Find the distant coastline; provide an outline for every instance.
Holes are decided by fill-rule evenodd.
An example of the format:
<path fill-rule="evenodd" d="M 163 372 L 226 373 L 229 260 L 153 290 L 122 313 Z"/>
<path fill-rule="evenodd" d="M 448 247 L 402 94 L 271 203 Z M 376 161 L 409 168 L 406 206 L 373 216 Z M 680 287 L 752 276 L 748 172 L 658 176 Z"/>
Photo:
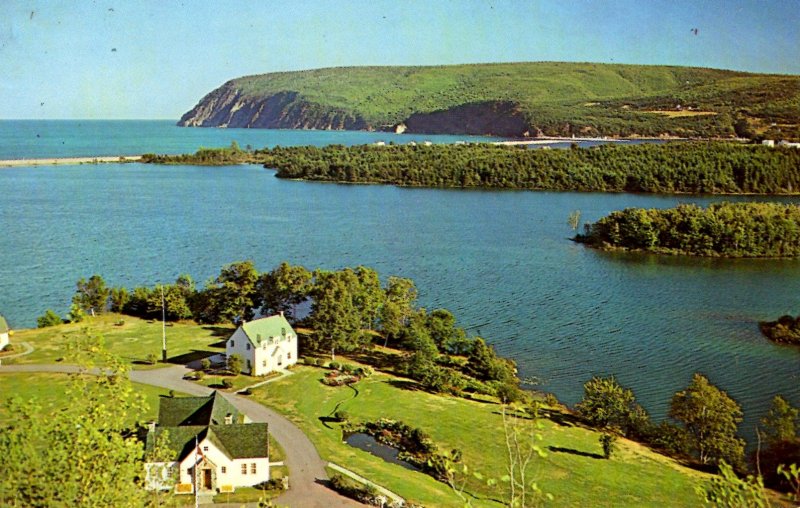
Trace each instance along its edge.
<path fill-rule="evenodd" d="M 139 155 L 134 156 L 111 156 L 89 157 L 42 158 L 34 159 L 22 159 L 0 160 L 0 167 L 23 167 L 34 166 L 57 165 L 70 165 L 85 164 L 108 163 L 131 162 L 136 162 L 143 158 Z"/>

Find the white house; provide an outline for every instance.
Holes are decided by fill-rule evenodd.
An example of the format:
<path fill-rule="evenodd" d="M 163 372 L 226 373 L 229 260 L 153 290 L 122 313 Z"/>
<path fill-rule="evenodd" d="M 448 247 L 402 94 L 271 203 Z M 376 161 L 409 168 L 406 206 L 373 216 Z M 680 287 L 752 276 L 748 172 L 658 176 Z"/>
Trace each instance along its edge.
<path fill-rule="evenodd" d="M 226 344 L 226 353 L 227 357 L 237 353 L 244 361 L 242 371 L 251 375 L 258 376 L 267 374 L 276 370 L 282 369 L 297 362 L 298 340 L 295 332 L 284 316 L 280 314 L 247 322 L 238 327 Z"/>
<path fill-rule="evenodd" d="M 7 345 L 9 344 L 9 328 L 5 319 L 1 314 L 0 317 L 0 351 Z"/>
<path fill-rule="evenodd" d="M 158 458 L 163 460 L 145 463 L 147 489 L 175 489 L 175 493 L 233 492 L 237 487 L 257 485 L 270 479 L 268 428 L 267 423 L 248 423 L 232 404 L 216 391 L 208 397 L 160 398 L 159 421 L 150 425 L 145 440 L 146 454 L 151 454 L 157 448 L 166 448 L 167 453 Z"/>

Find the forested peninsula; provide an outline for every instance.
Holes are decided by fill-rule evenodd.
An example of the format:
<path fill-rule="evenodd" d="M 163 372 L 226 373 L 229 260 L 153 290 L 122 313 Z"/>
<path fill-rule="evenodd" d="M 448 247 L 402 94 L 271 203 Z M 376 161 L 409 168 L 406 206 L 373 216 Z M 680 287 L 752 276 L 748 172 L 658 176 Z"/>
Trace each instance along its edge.
<path fill-rule="evenodd" d="M 200 150 L 195 154 L 174 156 L 146 154 L 141 159 L 144 163 L 217 165 L 255 163 L 277 170 L 276 176 L 280 178 L 347 183 L 377 183 L 403 186 L 545 190 L 555 191 L 738 194 L 800 194 L 800 149 L 718 142 L 675 143 L 616 146 L 611 145 L 567 150 L 546 150 L 490 144 L 432 145 L 366 145 L 347 147 L 341 145 L 286 147 L 248 151 L 234 145 L 229 148 Z"/>
<path fill-rule="evenodd" d="M 669 209 L 653 209 L 629 208 L 622 211 L 616 211 L 594 223 L 585 225 L 585 234 L 576 236 L 576 240 L 597 248 L 613 250 L 617 249 L 700 256 L 739 257 L 800 257 L 800 206 L 774 203 L 721 203 L 711 205 L 705 209 L 693 204 L 685 204 Z"/>
<path fill-rule="evenodd" d="M 512 137 L 563 136 L 617 136 L 736 137 L 782 139 L 800 139 L 800 76 L 769 75 L 703 68 L 559 62 L 530 62 L 436 66 L 356 67 L 319 69 L 245 76 L 228 81 L 202 98 L 196 106 L 181 118 L 177 125 L 203 127 L 363 130 L 442 134 L 470 134 Z"/>

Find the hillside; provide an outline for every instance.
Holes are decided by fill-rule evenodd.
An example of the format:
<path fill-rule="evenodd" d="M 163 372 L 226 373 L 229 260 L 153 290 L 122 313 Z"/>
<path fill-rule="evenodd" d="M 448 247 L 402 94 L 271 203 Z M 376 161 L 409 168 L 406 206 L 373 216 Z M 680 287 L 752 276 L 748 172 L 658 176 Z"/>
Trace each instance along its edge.
<path fill-rule="evenodd" d="M 568 135 L 649 136 L 766 136 L 774 138 L 796 138 L 800 136 L 800 76 L 754 74 L 701 68 L 579 63 L 540 62 L 419 67 L 366 67 L 334 68 L 266 74 L 233 79 L 207 95 L 177 123 L 182 126 L 370 130 L 397 130 L 424 133 L 491 134 L 506 136 Z"/>

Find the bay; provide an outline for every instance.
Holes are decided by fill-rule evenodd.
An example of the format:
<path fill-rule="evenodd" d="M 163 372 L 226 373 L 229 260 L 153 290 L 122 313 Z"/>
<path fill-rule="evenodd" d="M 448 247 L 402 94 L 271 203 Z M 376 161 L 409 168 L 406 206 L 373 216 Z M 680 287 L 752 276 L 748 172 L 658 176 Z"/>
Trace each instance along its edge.
<path fill-rule="evenodd" d="M 422 189 L 280 181 L 272 171 L 255 166 L 211 167 L 107 164 L 0 169 L 0 239 L 0 310 L 14 327 L 32 326 L 47 307 L 66 314 L 76 279 L 99 273 L 112 285 L 136 286 L 172 281 L 183 272 L 201 282 L 217 274 L 224 263 L 251 258 L 260 270 L 269 270 L 282 261 L 330 269 L 362 264 L 376 268 L 382 275 L 408 276 L 417 282 L 423 307 L 448 307 L 459 317 L 459 324 L 492 342 L 500 353 L 516 360 L 522 377 L 533 377 L 569 405 L 581 399 L 582 383 L 594 375 L 616 375 L 658 419 L 665 416 L 670 395 L 688 384 L 693 372 L 702 372 L 742 404 L 747 418 L 741 432 L 749 435 L 774 394 L 781 393 L 800 406 L 800 350 L 774 345 L 759 335 L 756 321 L 797 312 L 800 266 L 797 260 L 717 260 L 597 252 L 569 242 L 568 213 L 581 209 L 583 221 L 594 221 L 611 211 L 631 206 L 668 207 L 684 202 L 710 203 L 723 198 L 645 195 Z M 258 145 L 325 143 L 330 132 L 263 131 Z M 173 137 L 218 136 L 222 146 L 228 130 L 178 129 Z M 99 138 L 93 155 L 121 153 Z M 387 136 L 383 133 L 334 133 L 343 144 L 365 134 Z M 67 156 L 56 148 L 46 156 Z M 197 142 L 184 139 L 178 145 L 189 146 Z M 780 198 L 785 202 L 799 202 L 799 198 Z"/>

